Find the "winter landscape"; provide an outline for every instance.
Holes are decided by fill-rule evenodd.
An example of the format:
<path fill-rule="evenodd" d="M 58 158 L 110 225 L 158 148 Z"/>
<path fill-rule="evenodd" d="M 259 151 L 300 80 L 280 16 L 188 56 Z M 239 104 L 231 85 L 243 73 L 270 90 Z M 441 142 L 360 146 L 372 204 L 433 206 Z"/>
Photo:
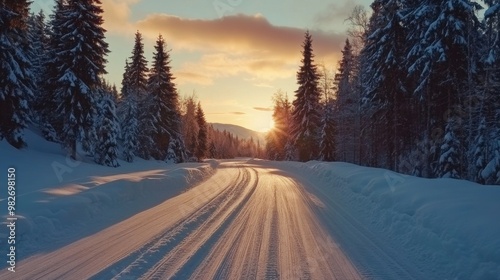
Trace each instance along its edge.
<path fill-rule="evenodd" d="M 0 279 L 500 279 L 500 37 L 500 0 L 375 0 L 343 1 L 318 0 L 303 2 L 206 0 L 188 2 L 141 0 L 0 0 L 0 205 Z"/>

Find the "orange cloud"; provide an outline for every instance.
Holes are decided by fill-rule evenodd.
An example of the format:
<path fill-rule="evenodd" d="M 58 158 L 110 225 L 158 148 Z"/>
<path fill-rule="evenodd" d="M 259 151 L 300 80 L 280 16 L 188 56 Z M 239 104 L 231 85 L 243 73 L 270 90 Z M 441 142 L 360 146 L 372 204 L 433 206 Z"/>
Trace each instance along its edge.
<path fill-rule="evenodd" d="M 214 79 L 239 75 L 245 75 L 255 81 L 255 86 L 267 85 L 269 81 L 286 78 L 294 77 L 301 58 L 301 53 L 305 29 L 272 25 L 268 20 L 261 15 L 237 15 L 208 20 L 204 19 L 190 19 L 164 14 L 153 14 L 136 23 L 129 23 L 130 6 L 141 0 L 111 0 L 104 3 L 105 9 L 112 12 L 106 15 L 107 27 L 110 31 L 128 33 L 138 30 L 146 37 L 153 40 L 161 33 L 170 46 L 177 51 L 191 51 L 201 53 L 200 58 L 195 61 L 187 61 L 182 63 L 176 75 L 180 84 L 191 83 L 206 85 L 214 84 Z M 345 40 L 345 35 L 312 30 L 311 33 L 313 37 L 313 47 L 317 62 L 321 60 L 333 65 L 339 58 L 340 50 Z"/>
<path fill-rule="evenodd" d="M 154 14 L 137 23 L 137 27 L 144 33 L 155 37 L 160 33 L 175 45 L 190 50 L 219 50 L 229 51 L 238 54 L 251 52 L 260 55 L 272 55 L 279 58 L 295 59 L 300 56 L 301 44 L 303 42 L 305 30 L 297 28 L 272 25 L 267 19 L 260 15 L 251 16 L 242 14 L 233 16 L 229 16 L 211 20 L 187 19 L 165 14 Z M 316 56 L 325 58 L 335 56 L 345 40 L 345 35 L 318 31 L 311 31 L 314 40 L 313 45 Z"/>
<path fill-rule="evenodd" d="M 102 7 L 104 11 L 103 17 L 105 19 L 103 27 L 107 30 L 111 32 L 120 33 L 134 33 L 136 29 L 134 28 L 134 24 L 128 21 L 131 13 L 131 6 L 141 1 L 142 0 L 106 0 L 102 2 Z"/>
<path fill-rule="evenodd" d="M 273 108 L 261 107 L 253 107 L 254 110 L 262 111 L 267 112 L 271 112 L 275 110 Z"/>
<path fill-rule="evenodd" d="M 179 71 L 175 73 L 177 83 L 179 84 L 192 83 L 203 85 L 209 85 L 213 84 L 213 80 L 209 76 L 199 73 L 192 72 L 186 71 Z"/>

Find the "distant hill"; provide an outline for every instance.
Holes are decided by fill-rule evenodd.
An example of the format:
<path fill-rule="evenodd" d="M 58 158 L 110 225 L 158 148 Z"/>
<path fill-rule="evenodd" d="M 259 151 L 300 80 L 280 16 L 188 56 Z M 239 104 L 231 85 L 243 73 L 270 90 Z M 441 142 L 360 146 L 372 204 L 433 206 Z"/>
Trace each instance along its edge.
<path fill-rule="evenodd" d="M 265 143 L 265 137 L 266 133 L 262 132 L 259 132 L 252 130 L 236 125 L 228 124 L 215 123 L 211 123 L 209 124 L 213 126 L 213 128 L 217 130 L 222 131 L 226 130 L 228 132 L 241 139 L 250 139 L 252 136 L 255 141 L 259 140 L 261 144 Z"/>

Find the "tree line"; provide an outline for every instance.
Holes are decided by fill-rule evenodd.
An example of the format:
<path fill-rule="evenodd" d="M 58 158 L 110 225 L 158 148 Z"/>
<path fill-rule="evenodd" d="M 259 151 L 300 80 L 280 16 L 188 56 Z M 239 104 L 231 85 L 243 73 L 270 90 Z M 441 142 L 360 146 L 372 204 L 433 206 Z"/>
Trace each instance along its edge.
<path fill-rule="evenodd" d="M 298 88 L 291 102 L 285 94 L 278 92 L 274 97 L 274 120 L 277 127 L 268 135 L 267 154 L 273 160 L 310 160 L 343 161 L 393 170 L 403 173 L 432 178 L 439 177 L 466 179 L 481 183 L 500 184 L 500 35 L 500 2 L 496 0 L 484 1 L 486 8 L 481 21 L 478 15 L 483 8 L 476 1 L 460 0 L 417 1 L 409 0 L 375 0 L 371 5 L 371 15 L 361 6 L 356 7 L 348 20 L 350 27 L 335 77 L 326 77 L 327 72 L 314 63 L 311 35 L 307 31 L 303 45 L 301 66 L 297 74 Z"/>

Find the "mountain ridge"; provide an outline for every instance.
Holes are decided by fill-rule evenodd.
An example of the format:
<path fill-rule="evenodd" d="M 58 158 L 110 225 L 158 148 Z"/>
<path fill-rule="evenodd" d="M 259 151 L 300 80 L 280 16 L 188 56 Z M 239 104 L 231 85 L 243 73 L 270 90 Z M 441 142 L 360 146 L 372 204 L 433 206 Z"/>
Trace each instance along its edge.
<path fill-rule="evenodd" d="M 241 126 L 232 124 L 214 123 L 208 123 L 216 130 L 222 131 L 226 130 L 228 132 L 241 139 L 248 139 L 252 138 L 256 141 L 260 141 L 261 143 L 265 143 L 265 137 L 266 133 L 262 132 L 255 131 Z"/>

